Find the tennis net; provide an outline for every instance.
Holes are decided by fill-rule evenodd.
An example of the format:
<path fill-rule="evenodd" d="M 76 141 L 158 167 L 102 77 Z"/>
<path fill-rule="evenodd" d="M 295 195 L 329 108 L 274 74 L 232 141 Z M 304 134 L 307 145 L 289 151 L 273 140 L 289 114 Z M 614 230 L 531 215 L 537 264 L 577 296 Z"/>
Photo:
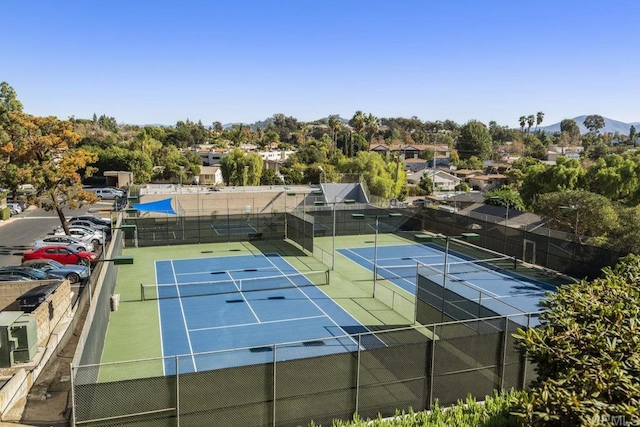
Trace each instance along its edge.
<path fill-rule="evenodd" d="M 290 274 L 237 279 L 231 278 L 222 280 L 171 284 L 141 284 L 141 301 L 174 298 L 182 298 L 200 296 L 230 294 L 296 288 L 302 288 L 312 286 L 321 286 L 330 284 L 329 270 Z"/>
<path fill-rule="evenodd" d="M 515 257 L 503 256 L 489 259 L 452 262 L 446 264 L 447 274 L 465 274 L 477 272 L 494 271 L 498 272 L 508 270 L 514 271 L 517 267 L 517 263 Z M 415 279 L 418 273 L 426 276 L 437 275 L 442 275 L 445 267 L 444 263 L 440 263 L 428 264 L 417 261 L 410 264 L 384 266 L 378 265 L 376 269 L 378 277 L 389 280 L 398 279 L 406 279 L 411 278 Z"/>
<path fill-rule="evenodd" d="M 418 264 L 418 270 L 420 274 L 427 277 L 431 275 L 442 275 L 446 267 L 446 274 L 457 275 L 486 272 L 496 272 L 513 271 L 517 269 L 517 259 L 509 256 L 500 257 L 480 260 L 474 260 L 454 262 L 450 262 L 446 264 L 441 263 L 435 264 Z"/>

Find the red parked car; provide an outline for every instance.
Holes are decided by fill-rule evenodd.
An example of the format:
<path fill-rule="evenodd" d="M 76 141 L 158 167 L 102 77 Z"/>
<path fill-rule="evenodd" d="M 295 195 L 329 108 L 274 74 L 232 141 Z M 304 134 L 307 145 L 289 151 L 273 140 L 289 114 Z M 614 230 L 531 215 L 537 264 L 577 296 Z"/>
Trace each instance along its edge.
<path fill-rule="evenodd" d="M 22 258 L 22 262 L 34 259 L 51 259 L 59 262 L 63 264 L 74 264 L 90 266 L 96 261 L 96 255 L 91 252 L 81 252 L 69 247 L 57 246 L 43 246 L 36 250 L 25 252 Z"/>

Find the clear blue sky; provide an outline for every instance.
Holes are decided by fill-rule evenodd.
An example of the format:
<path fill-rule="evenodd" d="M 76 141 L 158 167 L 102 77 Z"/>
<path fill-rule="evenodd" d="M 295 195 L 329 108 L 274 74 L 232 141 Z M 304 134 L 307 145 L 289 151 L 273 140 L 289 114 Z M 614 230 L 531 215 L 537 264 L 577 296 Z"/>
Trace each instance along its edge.
<path fill-rule="evenodd" d="M 368 1 L 353 0 L 157 1 L 24 0 L 2 2 L 0 33 L 0 78 L 14 87 L 29 114 L 89 118 L 95 113 L 113 116 L 120 122 L 170 124 L 183 119 L 228 122 L 254 122 L 280 112 L 306 122 L 335 113 L 349 119 L 357 109 L 381 117 L 417 117 L 423 120 L 454 120 L 460 123 L 473 119 L 518 127 L 518 117 L 543 111 L 546 125 L 583 114 L 598 114 L 625 122 L 640 121 L 640 2 L 636 0 L 589 1 L 446 0 Z"/>

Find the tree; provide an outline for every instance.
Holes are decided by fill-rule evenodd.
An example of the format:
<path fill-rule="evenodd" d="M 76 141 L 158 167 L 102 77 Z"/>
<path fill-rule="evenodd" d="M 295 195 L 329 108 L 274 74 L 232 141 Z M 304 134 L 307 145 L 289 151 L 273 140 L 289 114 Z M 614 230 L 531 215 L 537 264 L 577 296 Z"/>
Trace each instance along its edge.
<path fill-rule="evenodd" d="M 556 161 L 556 165 L 551 167 L 538 163 L 532 165 L 527 168 L 522 180 L 520 187 L 520 193 L 526 206 L 531 206 L 540 195 L 548 193 L 566 190 L 573 190 L 582 188 L 585 170 L 577 159 L 568 159 L 565 157 L 559 157 Z"/>
<path fill-rule="evenodd" d="M 364 133 L 364 130 L 366 126 L 366 117 L 362 111 L 358 110 L 349 122 L 349 125 L 353 127 L 356 132 L 361 135 Z"/>
<path fill-rule="evenodd" d="M 640 258 L 634 254 L 621 259 L 615 267 L 603 269 L 603 276 L 590 282 L 585 281 L 560 287 L 541 304 L 548 309 L 540 315 L 540 328 L 518 329 L 514 336 L 530 361 L 536 366 L 537 377 L 530 388 L 517 402 L 517 413 L 522 417 L 527 425 L 540 426 L 610 425 L 611 420 L 621 419 L 627 425 L 640 425 L 640 387 L 640 348 L 638 344 L 638 319 L 640 315 Z"/>
<path fill-rule="evenodd" d="M 571 138 L 579 138 L 580 134 L 580 131 L 578 126 L 576 122 L 572 119 L 563 119 L 560 124 L 560 129 L 562 133 L 567 132 Z"/>
<path fill-rule="evenodd" d="M 531 157 L 542 160 L 546 158 L 547 154 L 547 148 L 542 143 L 535 135 L 528 134 L 523 136 L 523 141 L 525 148 L 525 156 Z"/>
<path fill-rule="evenodd" d="M 263 161 L 261 156 L 255 153 L 246 154 L 242 149 L 234 149 L 226 156 L 221 159 L 220 166 L 224 182 L 228 185 L 234 185 L 238 186 L 245 185 L 259 185 L 260 179 L 262 173 Z"/>
<path fill-rule="evenodd" d="M 634 196 L 640 189 L 640 165 L 635 158 L 622 156 L 614 154 L 601 157 L 587 169 L 585 177 L 585 187 L 591 192 L 603 195 L 613 201 L 617 201 L 623 203 L 635 204 Z"/>
<path fill-rule="evenodd" d="M 502 186 L 501 188 L 489 190 L 484 193 L 485 203 L 490 205 L 499 206 L 519 211 L 524 211 L 524 204 L 518 192 L 507 186 Z"/>
<path fill-rule="evenodd" d="M 530 129 L 533 125 L 535 122 L 535 117 L 534 115 L 530 115 L 528 116 L 527 117 L 527 123 L 528 127 L 527 132 L 530 133 Z"/>
<path fill-rule="evenodd" d="M 377 153 L 366 151 L 359 151 L 355 158 L 344 158 L 338 166 L 339 172 L 361 174 L 372 194 L 389 199 L 392 198 L 398 198 L 402 191 L 403 185 L 406 181 L 406 173 L 403 168 L 398 169 L 397 164 L 392 161 L 388 161 Z"/>
<path fill-rule="evenodd" d="M 335 155 L 337 146 L 337 133 L 341 127 L 341 123 L 338 115 L 330 115 L 328 121 L 328 125 L 332 133 L 332 155 Z"/>
<path fill-rule="evenodd" d="M 600 129 L 605 126 L 605 122 L 603 117 L 599 115 L 588 115 L 584 120 L 583 124 L 590 132 L 594 133 L 598 133 Z"/>
<path fill-rule="evenodd" d="M 635 145 L 636 140 L 638 136 L 637 131 L 634 125 L 631 125 L 630 127 L 628 139 L 630 145 Z"/>
<path fill-rule="evenodd" d="M 423 190 L 423 194 L 425 195 L 429 195 L 433 193 L 433 183 L 426 170 L 425 172 L 420 179 L 418 186 L 419 188 Z"/>
<path fill-rule="evenodd" d="M 540 111 L 536 115 L 536 132 L 538 127 L 543 121 L 544 117 L 544 113 Z"/>
<path fill-rule="evenodd" d="M 492 141 L 491 136 L 486 126 L 482 123 L 476 120 L 472 120 L 463 125 L 460 130 L 460 135 L 457 144 L 457 149 L 461 159 L 467 159 L 472 156 L 476 156 L 481 160 L 487 160 L 491 157 Z"/>
<path fill-rule="evenodd" d="M 369 113 L 365 121 L 365 130 L 367 135 L 368 143 L 368 149 L 371 149 L 371 144 L 372 146 L 374 136 L 378 133 L 380 125 L 379 119 L 375 116 Z"/>
<path fill-rule="evenodd" d="M 280 178 L 274 170 L 270 169 L 263 169 L 260 178 L 260 185 L 282 185 L 283 183 Z"/>
<path fill-rule="evenodd" d="M 526 124 L 527 118 L 526 116 L 520 116 L 519 121 L 520 126 L 521 130 L 521 132 L 524 132 L 524 128 Z"/>
<path fill-rule="evenodd" d="M 64 231 L 69 232 L 63 211 L 64 207 L 75 209 L 85 204 L 95 203 L 98 199 L 96 195 L 82 189 L 81 172 L 88 177 L 96 170 L 90 165 L 98 159 L 96 155 L 88 151 L 76 147 L 80 137 L 73 130 L 73 124 L 68 121 L 61 121 L 54 117 L 36 117 L 15 110 L 8 115 L 8 121 L 0 124 L 0 128 L 8 129 L 9 140 L 2 144 L 1 151 L 14 168 L 17 178 L 23 183 L 31 184 L 35 187 L 39 205 L 46 210 L 56 211 Z"/>
<path fill-rule="evenodd" d="M 617 227 L 618 218 L 617 211 L 611 201 L 603 196 L 582 190 L 570 190 L 553 192 L 539 195 L 534 206 L 535 213 L 542 215 L 552 220 L 555 225 L 573 233 L 578 241 L 582 243 L 588 242 L 601 244 L 607 240 L 607 236 Z"/>

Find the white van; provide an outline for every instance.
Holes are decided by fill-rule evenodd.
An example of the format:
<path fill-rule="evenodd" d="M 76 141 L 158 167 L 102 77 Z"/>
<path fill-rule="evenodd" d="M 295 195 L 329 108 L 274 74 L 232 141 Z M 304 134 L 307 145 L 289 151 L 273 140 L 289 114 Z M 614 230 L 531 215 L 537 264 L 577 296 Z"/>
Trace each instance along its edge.
<path fill-rule="evenodd" d="M 111 200 L 124 197 L 124 195 L 123 191 L 113 188 L 100 188 L 92 190 L 100 199 L 109 199 Z"/>

